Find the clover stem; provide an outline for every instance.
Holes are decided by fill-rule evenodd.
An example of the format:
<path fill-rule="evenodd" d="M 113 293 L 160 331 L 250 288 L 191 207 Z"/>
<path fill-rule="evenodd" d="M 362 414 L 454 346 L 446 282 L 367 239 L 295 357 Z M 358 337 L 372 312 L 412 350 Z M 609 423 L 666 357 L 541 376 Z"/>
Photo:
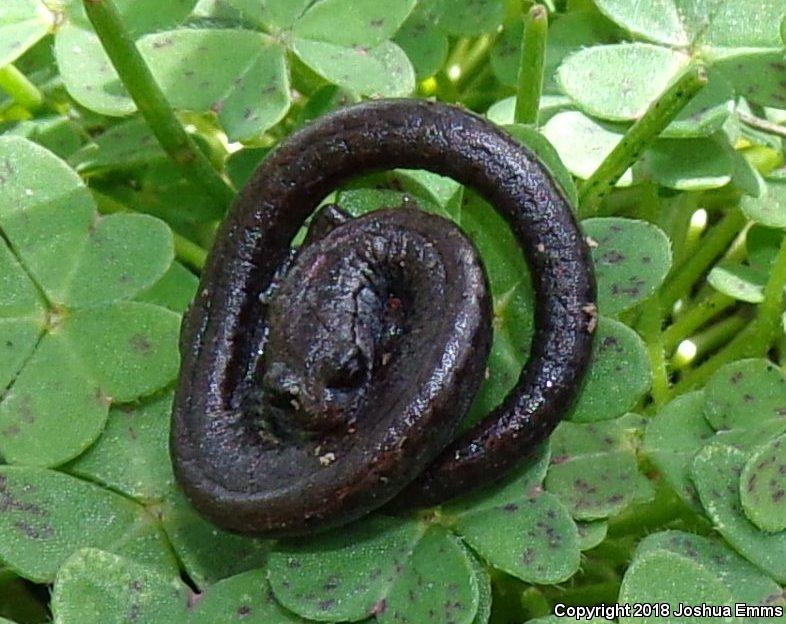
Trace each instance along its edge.
<path fill-rule="evenodd" d="M 662 329 L 663 315 L 659 297 L 656 292 L 650 299 L 643 303 L 638 327 L 646 344 L 653 374 L 651 394 L 655 404 L 660 405 L 668 401 L 670 397 L 670 386 L 668 368 L 664 350 Z"/>
<path fill-rule="evenodd" d="M 666 214 L 667 231 L 672 244 L 673 264 L 681 264 L 688 255 L 691 248 L 700 236 L 702 228 L 693 227 L 693 217 L 699 206 L 701 193 L 691 192 L 683 192 L 667 207 Z"/>
<path fill-rule="evenodd" d="M 472 39 L 464 37 L 457 40 L 450 52 L 449 56 L 445 64 L 445 67 L 449 68 L 455 65 L 460 65 L 467 54 L 472 44 Z"/>
<path fill-rule="evenodd" d="M 173 231 L 173 235 L 175 254 L 179 261 L 198 272 L 201 272 L 205 264 L 207 256 L 207 251 L 183 236 Z"/>
<path fill-rule="evenodd" d="M 745 327 L 749 324 L 750 319 L 738 314 L 730 316 L 712 325 L 708 328 L 695 336 L 691 337 L 690 341 L 695 345 L 696 349 L 695 359 L 700 359 L 708 353 L 722 346 L 735 336 Z"/>
<path fill-rule="evenodd" d="M 759 304 L 757 312 L 756 323 L 759 327 L 760 337 L 760 348 L 765 350 L 770 347 L 777 336 L 783 310 L 784 292 L 786 285 L 786 237 L 783 237 L 779 250 L 773 263 L 769 277 L 764 289 L 764 300 Z"/>
<path fill-rule="evenodd" d="M 616 602 L 618 597 L 621 584 L 621 581 L 606 581 L 602 582 L 574 587 L 553 594 L 552 600 L 569 606 L 597 605 L 604 604 L 612 604 Z"/>
<path fill-rule="evenodd" d="M 740 332 L 721 350 L 709 358 L 697 368 L 687 371 L 675 386 L 675 394 L 682 394 L 704 384 L 716 371 L 724 365 L 735 360 L 755 355 L 755 345 L 758 341 L 759 332 L 758 325 L 754 320 Z"/>
<path fill-rule="evenodd" d="M 530 8 L 524 19 L 524 27 L 517 84 L 517 92 L 514 119 L 515 123 L 537 125 L 540 102 L 543 84 L 546 41 L 548 28 L 548 13 L 544 5 L 536 4 Z"/>
<path fill-rule="evenodd" d="M 735 360 L 747 357 L 759 357 L 765 355 L 777 338 L 783 307 L 783 293 L 786 286 L 786 237 L 784 237 L 777 255 L 773 263 L 770 275 L 764 289 L 764 300 L 758 305 L 756 319 L 741 331 L 721 350 L 696 369 L 686 372 L 676 388 L 681 391 L 686 391 L 706 382 L 722 366 Z"/>
<path fill-rule="evenodd" d="M 692 98 L 707 82 L 707 74 L 704 66 L 692 64 L 654 101 L 643 115 L 627 131 L 620 142 L 605 159 L 594 173 L 585 181 L 580 190 L 580 204 L 582 217 L 596 214 L 603 199 L 610 191 L 615 183 L 638 159 L 646 148 L 650 146 L 662 131 Z"/>
<path fill-rule="evenodd" d="M 786 127 L 777 124 L 742 111 L 738 110 L 736 114 L 740 121 L 749 126 L 758 130 L 784 138 L 786 138 Z"/>
<path fill-rule="evenodd" d="M 680 265 L 674 268 L 661 291 L 661 299 L 664 309 L 669 309 L 680 299 L 689 293 L 693 286 L 709 268 L 712 264 L 728 247 L 746 223 L 746 219 L 739 209 L 733 208 L 703 237 L 699 248 Z"/>
<path fill-rule="evenodd" d="M 529 619 L 533 619 L 550 615 L 552 611 L 549 601 L 537 587 L 529 587 L 521 593 L 520 603 L 525 610 Z"/>
<path fill-rule="evenodd" d="M 475 44 L 470 48 L 459 62 L 460 74 L 456 82 L 457 89 L 461 90 L 465 89 L 468 82 L 473 81 L 477 75 L 479 66 L 484 63 L 490 53 L 491 48 L 497 36 L 488 34 L 481 36 Z M 482 71 L 489 69 L 486 63 Z"/>
<path fill-rule="evenodd" d="M 43 107 L 45 100 L 43 95 L 39 89 L 20 71 L 13 64 L 9 64 L 4 67 L 0 68 L 0 88 L 8 94 L 19 105 L 31 112 L 35 112 Z"/>
<path fill-rule="evenodd" d="M 660 487 L 656 492 L 656 496 L 647 502 L 634 506 L 628 511 L 610 521 L 608 531 L 609 537 L 636 536 L 647 533 L 687 514 L 694 515 L 682 500 L 674 493 L 665 487 Z"/>
<path fill-rule="evenodd" d="M 714 291 L 706 297 L 691 305 L 684 313 L 680 315 L 674 323 L 663 331 L 663 340 L 665 349 L 669 352 L 676 348 L 680 342 L 688 337 L 695 331 L 721 314 L 726 310 L 736 304 L 736 300 L 729 296 L 719 292 Z"/>
<path fill-rule="evenodd" d="M 223 208 L 230 204 L 236 193 L 213 167 L 208 159 L 184 129 L 154 78 L 131 36 L 123 24 L 118 11 L 112 0 L 83 0 L 85 9 L 106 52 L 126 88 L 161 145 L 170 157 L 181 169 L 186 177 L 202 188 Z"/>

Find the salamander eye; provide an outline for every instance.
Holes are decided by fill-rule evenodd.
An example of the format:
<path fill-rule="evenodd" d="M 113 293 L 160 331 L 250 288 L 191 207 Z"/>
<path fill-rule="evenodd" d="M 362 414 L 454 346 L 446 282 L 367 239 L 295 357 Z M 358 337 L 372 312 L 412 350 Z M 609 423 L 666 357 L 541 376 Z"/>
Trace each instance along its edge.
<path fill-rule="evenodd" d="M 358 389 L 367 381 L 369 373 L 368 360 L 362 353 L 358 351 L 342 363 L 327 371 L 325 379 L 325 388 L 340 392 L 346 392 Z"/>

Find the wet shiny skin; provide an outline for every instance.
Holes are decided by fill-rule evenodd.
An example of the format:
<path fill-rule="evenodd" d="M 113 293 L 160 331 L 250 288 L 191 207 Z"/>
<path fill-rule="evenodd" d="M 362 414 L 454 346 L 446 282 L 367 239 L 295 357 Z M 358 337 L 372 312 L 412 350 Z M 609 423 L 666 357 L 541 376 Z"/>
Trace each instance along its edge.
<path fill-rule="evenodd" d="M 497 127 L 462 109 L 419 100 L 389 100 L 354 105 L 327 116 L 290 137 L 265 160 L 226 217 L 205 269 L 199 293 L 183 324 L 183 361 L 172 421 L 171 447 L 177 480 L 195 507 L 216 524 L 238 532 L 267 536 L 302 534 L 339 526 L 386 504 L 393 508 L 433 505 L 500 477 L 521 462 L 551 431 L 573 401 L 591 354 L 595 291 L 588 251 L 565 197 L 536 157 Z M 337 209 L 321 215 L 300 252 L 293 258 L 291 240 L 322 198 L 342 182 L 361 173 L 398 167 L 423 168 L 451 177 L 483 194 L 508 221 L 531 267 L 536 300 L 535 331 L 530 358 L 514 389 L 494 412 L 456 441 L 452 438 L 483 378 L 490 341 L 490 305 L 486 276 L 474 247 L 456 227 L 440 218 L 411 210 L 385 210 L 348 221 Z"/>

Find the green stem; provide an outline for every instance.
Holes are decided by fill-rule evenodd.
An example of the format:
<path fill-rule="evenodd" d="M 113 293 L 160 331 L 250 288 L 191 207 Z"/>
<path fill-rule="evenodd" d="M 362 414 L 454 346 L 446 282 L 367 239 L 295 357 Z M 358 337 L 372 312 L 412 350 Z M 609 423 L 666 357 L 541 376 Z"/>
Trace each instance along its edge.
<path fill-rule="evenodd" d="M 459 64 L 461 71 L 459 76 L 455 83 L 457 90 L 461 91 L 466 89 L 468 84 L 474 81 L 478 74 L 479 67 L 483 64 L 483 71 L 488 68 L 488 64 L 483 62 L 487 60 L 496 37 L 495 35 L 483 35 L 478 40 L 466 53 L 464 57 L 460 59 Z"/>
<path fill-rule="evenodd" d="M 681 342 L 707 323 L 721 314 L 726 310 L 736 304 L 736 300 L 729 296 L 715 291 L 703 299 L 693 304 L 671 325 L 663 333 L 664 346 L 667 352 L 673 351 Z"/>
<path fill-rule="evenodd" d="M 227 207 L 234 198 L 234 191 L 211 165 L 209 160 L 199 149 L 180 123 L 124 25 L 112 0 L 83 0 L 86 11 L 103 46 L 127 90 L 160 143 L 175 163 L 180 166 L 185 176 L 200 186 L 223 208 Z"/>
<path fill-rule="evenodd" d="M 735 337 L 741 330 L 749 324 L 750 319 L 738 314 L 729 317 L 718 322 L 690 339 L 696 347 L 696 360 L 700 360 L 707 354 L 717 349 L 725 344 Z"/>
<path fill-rule="evenodd" d="M 551 614 L 551 607 L 548 600 L 538 588 L 534 587 L 530 587 L 521 593 L 521 604 L 525 611 L 529 619 L 535 619 L 541 617 L 547 616 Z"/>
<path fill-rule="evenodd" d="M 543 5 L 537 4 L 532 6 L 524 18 L 524 27 L 518 76 L 516 102 L 514 118 L 516 123 L 537 125 L 539 108 L 543 85 L 546 42 L 548 27 L 548 12 Z"/>
<path fill-rule="evenodd" d="M 691 512 L 676 494 L 666 488 L 662 487 L 657 490 L 655 497 L 648 502 L 639 504 L 629 508 L 626 512 L 614 518 L 609 523 L 608 534 L 611 538 L 629 535 L 643 535 Z"/>
<path fill-rule="evenodd" d="M 692 218 L 698 207 L 701 193 L 684 192 L 672 201 L 668 207 L 666 215 L 667 219 L 664 229 L 669 233 L 672 244 L 673 261 L 675 265 L 681 264 L 688 255 L 691 247 L 694 231 L 698 240 L 700 233 L 691 227 Z"/>
<path fill-rule="evenodd" d="M 720 368 L 726 364 L 739 359 L 753 356 L 755 352 L 754 346 L 758 341 L 759 332 L 757 322 L 752 322 L 735 336 L 723 349 L 705 361 L 701 366 L 686 372 L 675 386 L 675 394 L 682 394 L 701 386 Z"/>
<path fill-rule="evenodd" d="M 699 367 L 686 373 L 677 386 L 680 391 L 687 391 L 704 383 L 722 366 L 732 361 L 747 357 L 759 357 L 765 355 L 777 338 L 780 332 L 781 317 L 783 310 L 783 294 L 786 287 L 786 237 L 784 237 L 771 269 L 770 275 L 764 290 L 764 300 L 758 306 L 756 319 L 741 331 L 720 351 Z"/>
<path fill-rule="evenodd" d="M 759 327 L 760 339 L 758 346 L 761 350 L 766 350 L 771 346 L 778 335 L 783 311 L 784 288 L 786 288 L 786 237 L 784 237 L 777 255 L 773 263 L 767 283 L 764 290 L 764 300 L 758 305 L 756 322 Z"/>
<path fill-rule="evenodd" d="M 45 99 L 40 90 L 21 72 L 13 65 L 13 64 L 9 64 L 4 67 L 0 68 L 0 88 L 8 94 L 19 105 L 31 112 L 35 112 L 43 107 Z"/>
<path fill-rule="evenodd" d="M 551 599 L 556 603 L 561 603 L 568 606 L 591 606 L 603 604 L 612 604 L 616 602 L 618 597 L 621 584 L 621 581 L 608 581 L 587 585 L 583 585 L 550 594 Z"/>
<path fill-rule="evenodd" d="M 473 40 L 469 38 L 459 38 L 451 50 L 448 58 L 444 66 L 448 68 L 455 65 L 459 65 L 460 66 L 463 59 L 469 50 Z"/>
<path fill-rule="evenodd" d="M 646 344 L 653 374 L 651 394 L 656 405 L 661 405 L 670 399 L 670 386 L 668 368 L 664 352 L 662 328 L 663 316 L 659 298 L 656 294 L 643 304 L 638 327 Z"/>
<path fill-rule="evenodd" d="M 737 116 L 742 122 L 751 127 L 779 137 L 786 138 L 786 127 L 774 123 L 747 113 L 743 111 L 737 110 Z"/>
<path fill-rule="evenodd" d="M 737 236 L 746 223 L 746 217 L 736 208 L 729 211 L 702 239 L 700 247 L 672 272 L 661 292 L 661 299 L 664 309 L 669 309 L 680 299 L 687 295 L 693 286 L 710 267 L 718 256 L 722 255 L 729 245 Z"/>
<path fill-rule="evenodd" d="M 641 118 L 630 127 L 621 140 L 598 168 L 582 186 L 580 192 L 580 203 L 582 216 L 591 216 L 597 212 L 602 199 L 609 193 L 615 183 L 638 159 L 642 153 L 657 137 L 691 99 L 707 82 L 706 69 L 700 65 L 691 65 L 653 102 Z"/>

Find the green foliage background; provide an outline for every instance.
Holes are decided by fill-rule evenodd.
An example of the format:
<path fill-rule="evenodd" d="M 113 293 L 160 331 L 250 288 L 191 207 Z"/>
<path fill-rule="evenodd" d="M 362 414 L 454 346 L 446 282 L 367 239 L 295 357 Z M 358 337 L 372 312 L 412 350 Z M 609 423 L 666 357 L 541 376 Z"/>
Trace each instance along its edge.
<path fill-rule="evenodd" d="M 360 621 L 460 624 L 554 622 L 554 604 L 592 606 L 603 602 L 786 605 L 786 344 L 782 318 L 786 280 L 786 43 L 783 0 L 546 0 L 548 31 L 524 25 L 530 2 L 507 0 L 114 0 L 125 28 L 192 142 L 217 173 L 195 175 L 162 136 L 161 123 L 142 116 L 130 94 L 145 76 L 114 69 L 80 0 L 3 0 L 0 9 L 0 614 L 19 624 L 178 623 Z M 368 97 L 431 97 L 484 113 L 541 156 L 575 205 L 592 250 L 599 284 L 599 330 L 590 374 L 570 415 L 528 465 L 492 488 L 412 516 L 373 515 L 337 532 L 306 539 L 269 542 L 227 534 L 198 517 L 175 487 L 167 449 L 168 419 L 178 366 L 177 331 L 226 203 L 270 150 L 297 127 L 339 106 Z M 471 235 L 486 262 L 495 299 L 494 342 L 486 381 L 467 420 L 468 427 L 502 399 L 527 357 L 533 305 L 526 266 L 504 221 L 473 191 L 427 172 L 402 170 L 366 177 L 338 190 L 333 199 L 354 214 L 410 203 L 453 220 Z M 533 51 L 546 35 L 542 90 L 536 56 L 521 55 L 523 37 Z M 702 621 L 765 622 L 773 619 L 736 615 Z M 647 622 L 679 621 L 664 611 Z M 528 117 L 518 98 L 539 110 Z"/>

